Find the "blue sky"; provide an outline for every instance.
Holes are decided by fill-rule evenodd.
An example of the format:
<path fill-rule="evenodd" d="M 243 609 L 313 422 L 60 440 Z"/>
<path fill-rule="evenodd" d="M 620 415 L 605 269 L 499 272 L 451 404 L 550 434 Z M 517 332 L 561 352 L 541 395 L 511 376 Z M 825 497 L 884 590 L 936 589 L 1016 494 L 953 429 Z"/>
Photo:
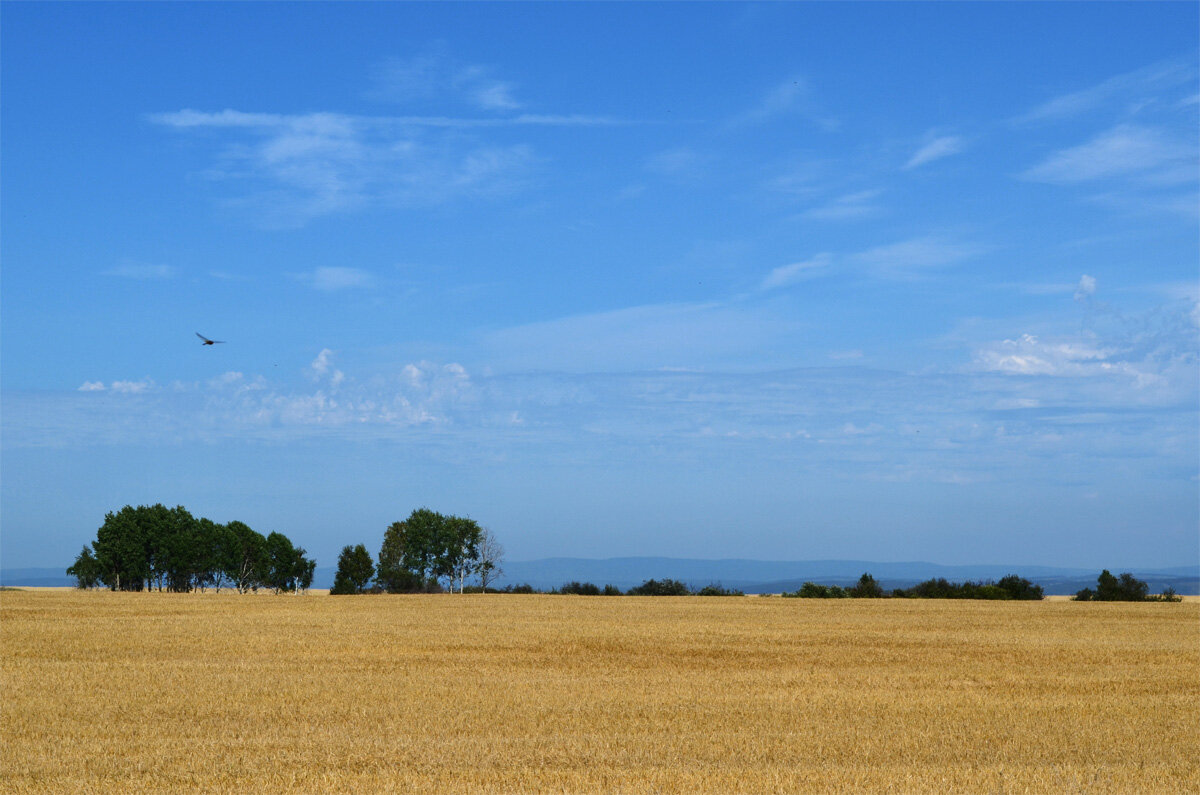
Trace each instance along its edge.
<path fill-rule="evenodd" d="M 495 532 L 512 557 L 655 555 L 784 559 L 851 558 L 1123 567 L 1181 565 L 1199 559 L 1198 6 L 1194 4 L 69 4 L 7 3 L 2 33 L 2 565 L 66 566 L 111 510 L 140 503 L 183 504 L 196 514 L 286 533 L 328 566 L 347 542 L 377 549 L 385 526 L 421 506 L 475 518 Z M 196 331 L 226 343 L 202 348 Z"/>

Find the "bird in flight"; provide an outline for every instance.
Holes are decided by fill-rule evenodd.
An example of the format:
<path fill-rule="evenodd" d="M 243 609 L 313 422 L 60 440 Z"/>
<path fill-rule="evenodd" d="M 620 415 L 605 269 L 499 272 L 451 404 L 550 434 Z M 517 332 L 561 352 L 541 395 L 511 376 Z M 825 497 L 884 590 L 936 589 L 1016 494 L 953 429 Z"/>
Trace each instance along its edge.
<path fill-rule="evenodd" d="M 212 345 L 220 343 L 224 343 L 224 341 L 214 340 L 209 339 L 200 334 L 197 331 L 196 334 L 202 341 L 202 345 Z"/>

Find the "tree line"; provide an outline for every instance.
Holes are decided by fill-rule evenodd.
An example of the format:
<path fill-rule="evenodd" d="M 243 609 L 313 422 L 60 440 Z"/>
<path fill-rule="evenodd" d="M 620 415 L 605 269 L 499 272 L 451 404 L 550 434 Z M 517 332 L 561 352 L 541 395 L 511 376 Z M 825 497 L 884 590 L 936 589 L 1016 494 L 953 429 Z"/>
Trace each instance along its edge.
<path fill-rule="evenodd" d="M 264 536 L 238 520 L 224 524 L 193 516 L 182 506 L 170 508 L 157 504 L 150 506 L 128 506 L 107 514 L 91 546 L 86 545 L 66 573 L 75 577 L 80 588 L 106 587 L 114 591 L 150 591 L 186 592 L 231 587 L 242 593 L 268 588 L 276 593 L 307 590 L 311 585 L 316 565 L 303 548 L 296 547 L 286 536 L 276 531 Z"/>

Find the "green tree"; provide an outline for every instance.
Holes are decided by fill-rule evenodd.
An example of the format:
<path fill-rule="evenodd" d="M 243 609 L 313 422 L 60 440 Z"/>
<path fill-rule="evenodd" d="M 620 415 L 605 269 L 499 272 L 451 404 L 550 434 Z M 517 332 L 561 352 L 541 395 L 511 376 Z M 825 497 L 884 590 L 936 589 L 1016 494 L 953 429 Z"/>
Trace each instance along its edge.
<path fill-rule="evenodd" d="M 880 598 L 885 595 L 883 589 L 869 573 L 864 573 L 855 586 L 847 590 L 847 596 L 855 598 Z"/>
<path fill-rule="evenodd" d="M 443 517 L 438 540 L 438 549 L 435 558 L 435 576 L 448 578 L 451 592 L 457 579 L 460 594 L 463 592 L 466 577 L 476 570 L 479 557 L 478 549 L 482 533 L 480 526 L 472 519 L 454 516 Z"/>
<path fill-rule="evenodd" d="M 419 592 L 424 584 L 422 574 L 407 567 L 406 562 L 414 559 L 406 553 L 409 541 L 408 526 L 406 522 L 394 522 L 385 531 L 383 542 L 379 553 L 375 576 L 377 585 L 388 593 L 406 593 Z"/>
<path fill-rule="evenodd" d="M 118 511 L 106 513 L 104 522 L 97 531 L 97 538 L 93 545 L 100 573 L 100 581 L 112 591 L 142 591 L 150 577 L 150 568 L 146 557 L 138 511 L 128 504 Z"/>
<path fill-rule="evenodd" d="M 101 583 L 101 572 L 100 565 L 89 546 L 85 545 L 73 565 L 66 570 L 67 574 L 75 577 L 79 589 L 92 589 Z"/>
<path fill-rule="evenodd" d="M 227 523 L 229 551 L 225 561 L 227 575 L 240 594 L 245 593 L 258 588 L 262 583 L 262 578 L 266 565 L 266 539 L 247 525 L 237 520 Z"/>
<path fill-rule="evenodd" d="M 276 594 L 295 591 L 298 587 L 298 581 L 302 573 L 305 561 L 303 549 L 297 549 L 287 537 L 277 532 L 271 532 L 266 538 L 264 548 L 264 571 L 263 584 L 273 590 Z"/>
<path fill-rule="evenodd" d="M 1109 572 L 1106 568 L 1098 577 L 1096 594 L 1094 599 L 1098 601 L 1115 601 L 1119 600 L 1120 586 L 1118 579 Z"/>
<path fill-rule="evenodd" d="M 350 594 L 361 594 L 365 590 L 375 571 L 369 552 L 362 543 L 352 547 L 348 545 L 343 548 L 340 555 L 333 585 L 330 591 L 333 595 Z"/>
<path fill-rule="evenodd" d="M 403 527 L 402 566 L 419 577 L 423 585 L 436 581 L 440 548 L 443 538 L 444 516 L 426 508 L 421 508 L 413 511 L 407 519 L 400 523 Z"/>
<path fill-rule="evenodd" d="M 1044 590 L 1041 585 L 1036 585 L 1027 579 L 1018 576 L 1013 573 L 1000 579 L 996 585 L 1007 592 L 1010 598 L 1016 600 L 1042 600 L 1044 596 Z"/>

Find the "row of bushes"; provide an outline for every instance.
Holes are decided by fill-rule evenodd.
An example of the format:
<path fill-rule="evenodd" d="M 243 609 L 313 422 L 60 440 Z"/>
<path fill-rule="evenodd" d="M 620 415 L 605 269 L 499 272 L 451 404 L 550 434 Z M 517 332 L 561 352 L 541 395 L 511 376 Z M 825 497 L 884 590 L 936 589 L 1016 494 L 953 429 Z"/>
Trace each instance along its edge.
<path fill-rule="evenodd" d="M 485 593 L 532 594 L 542 593 L 556 595 L 605 596 L 745 596 L 743 591 L 725 588 L 719 584 L 710 584 L 695 590 L 679 580 L 669 579 L 650 579 L 625 591 L 614 585 L 607 584 L 602 587 L 590 582 L 571 581 L 548 591 L 541 591 L 528 584 L 509 585 L 499 589 L 487 588 Z M 486 590 L 478 586 L 465 588 L 465 593 L 482 593 Z"/>
<path fill-rule="evenodd" d="M 954 583 L 942 578 L 931 579 L 906 589 L 894 589 L 888 594 L 869 573 L 864 573 L 856 585 L 846 588 L 836 585 L 823 585 L 806 581 L 798 591 L 781 594 L 790 598 L 899 598 L 1013 600 L 1039 600 L 1044 598 L 1043 588 L 1017 575 L 1009 575 L 996 582 L 974 582 Z"/>

